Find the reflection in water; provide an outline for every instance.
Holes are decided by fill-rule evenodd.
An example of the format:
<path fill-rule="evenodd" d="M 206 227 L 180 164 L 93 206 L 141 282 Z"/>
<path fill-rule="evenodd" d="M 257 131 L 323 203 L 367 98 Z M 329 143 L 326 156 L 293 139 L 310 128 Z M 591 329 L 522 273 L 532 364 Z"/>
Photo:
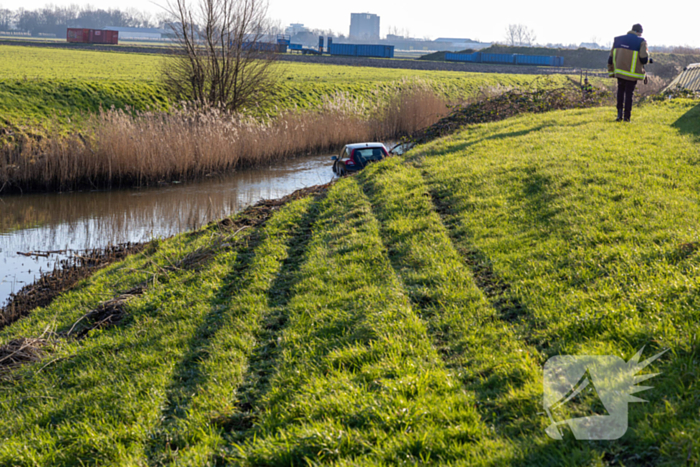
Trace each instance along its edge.
<path fill-rule="evenodd" d="M 37 278 L 41 271 L 51 270 L 56 262 L 66 256 L 52 255 L 48 258 L 24 257 L 16 252 L 93 249 L 126 242 L 141 242 L 156 237 L 165 238 L 183 231 L 195 229 L 211 221 L 234 213 L 262 199 L 278 198 L 304 187 L 328 182 L 332 177 L 329 155 L 292 159 L 281 166 L 241 171 L 229 176 L 185 185 L 173 184 L 166 187 L 149 189 L 12 196 L 0 197 L 0 306 L 4 303 L 9 295 Z"/>

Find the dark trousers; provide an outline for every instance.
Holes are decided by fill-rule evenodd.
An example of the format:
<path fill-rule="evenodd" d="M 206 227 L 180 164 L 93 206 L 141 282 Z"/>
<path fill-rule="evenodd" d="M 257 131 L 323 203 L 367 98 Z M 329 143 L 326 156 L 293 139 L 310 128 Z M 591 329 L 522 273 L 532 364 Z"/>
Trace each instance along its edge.
<path fill-rule="evenodd" d="M 629 80 L 618 78 L 618 87 L 617 102 L 618 118 L 624 117 L 624 119 L 629 121 L 631 117 L 631 112 L 634 92 L 637 82 L 636 80 Z"/>

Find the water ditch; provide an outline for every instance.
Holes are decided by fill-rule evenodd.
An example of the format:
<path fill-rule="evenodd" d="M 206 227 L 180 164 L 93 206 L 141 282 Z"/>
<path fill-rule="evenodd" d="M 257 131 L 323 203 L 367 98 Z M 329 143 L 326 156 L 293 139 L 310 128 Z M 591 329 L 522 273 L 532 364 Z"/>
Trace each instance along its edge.
<path fill-rule="evenodd" d="M 196 229 L 213 220 L 229 216 L 262 199 L 280 198 L 302 188 L 329 182 L 333 177 L 329 154 L 287 160 L 270 167 L 246 170 L 223 176 L 186 184 L 174 183 L 152 188 L 94 192 L 80 192 L 0 197 L 0 306 L 5 305 L 9 297 L 26 285 L 37 281 L 44 272 L 50 271 L 70 258 L 117 245 L 146 242 L 154 238 L 166 238 L 184 231 Z"/>

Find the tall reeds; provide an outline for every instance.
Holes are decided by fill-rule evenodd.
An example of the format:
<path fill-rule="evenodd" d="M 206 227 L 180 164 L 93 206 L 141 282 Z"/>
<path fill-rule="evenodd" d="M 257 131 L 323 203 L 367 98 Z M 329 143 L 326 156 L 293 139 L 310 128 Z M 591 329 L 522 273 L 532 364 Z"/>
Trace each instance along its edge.
<path fill-rule="evenodd" d="M 356 99 L 341 93 L 328 97 L 320 108 L 312 111 L 293 110 L 281 113 L 275 118 L 264 121 L 211 109 L 205 112 L 185 108 L 167 113 L 159 112 L 132 113 L 120 110 L 107 110 L 88 119 L 81 132 L 63 136 L 55 134 L 41 140 L 25 138 L 19 145 L 5 147 L 0 155 L 0 191 L 43 191 L 149 185 L 160 181 L 185 180 L 255 165 L 265 165 L 284 158 L 334 149 L 351 142 L 392 138 L 411 133 L 431 125 L 449 112 L 446 102 L 424 82 L 399 82 L 395 87 L 377 93 L 373 102 Z"/>

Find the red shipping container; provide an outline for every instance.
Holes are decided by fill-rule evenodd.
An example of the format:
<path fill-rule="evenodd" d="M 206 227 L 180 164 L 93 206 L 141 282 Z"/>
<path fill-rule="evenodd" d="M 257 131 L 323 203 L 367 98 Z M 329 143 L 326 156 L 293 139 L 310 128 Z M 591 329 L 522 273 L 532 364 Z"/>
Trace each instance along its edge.
<path fill-rule="evenodd" d="M 116 44 L 118 41 L 118 31 L 106 30 L 90 30 L 90 42 L 98 44 Z"/>
<path fill-rule="evenodd" d="M 88 42 L 91 43 L 102 43 L 102 31 L 98 30 L 90 29 L 89 32 L 89 38 Z"/>
<path fill-rule="evenodd" d="M 118 44 L 118 36 L 119 32 L 117 31 L 108 30 L 104 32 L 107 34 L 107 42 L 105 43 L 114 44 Z"/>
<path fill-rule="evenodd" d="M 118 44 L 118 31 L 108 30 L 87 29 L 77 28 L 69 28 L 67 31 L 67 42 L 84 43 L 109 44 Z"/>
<path fill-rule="evenodd" d="M 90 30 L 82 28 L 67 28 L 67 42 L 78 43 L 87 43 L 89 40 L 89 34 Z"/>

